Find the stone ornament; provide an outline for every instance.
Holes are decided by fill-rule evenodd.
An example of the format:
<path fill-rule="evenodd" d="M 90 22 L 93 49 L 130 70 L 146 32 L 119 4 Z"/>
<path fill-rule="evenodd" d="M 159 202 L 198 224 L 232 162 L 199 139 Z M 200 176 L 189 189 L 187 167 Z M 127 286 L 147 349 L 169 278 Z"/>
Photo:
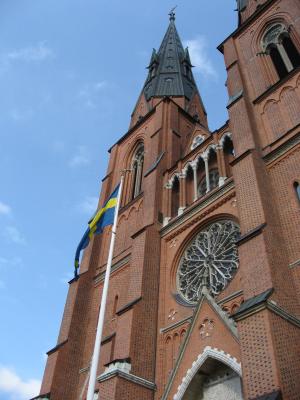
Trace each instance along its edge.
<path fill-rule="evenodd" d="M 181 259 L 177 273 L 177 287 L 180 294 L 184 299 L 190 303 L 197 303 L 200 297 L 203 287 L 206 287 L 211 295 L 218 295 L 226 286 L 230 282 L 238 268 L 238 254 L 236 242 L 240 236 L 239 226 L 231 220 L 221 220 L 210 224 L 198 233 L 188 245 Z"/>
<path fill-rule="evenodd" d="M 213 331 L 214 327 L 214 321 L 210 319 L 206 318 L 200 326 L 199 332 L 200 334 L 201 339 L 204 339 L 208 337 L 212 336 Z"/>
<path fill-rule="evenodd" d="M 171 321 L 175 320 L 175 317 L 177 313 L 177 311 L 173 309 L 172 309 L 169 311 L 168 320 L 173 320 Z"/>

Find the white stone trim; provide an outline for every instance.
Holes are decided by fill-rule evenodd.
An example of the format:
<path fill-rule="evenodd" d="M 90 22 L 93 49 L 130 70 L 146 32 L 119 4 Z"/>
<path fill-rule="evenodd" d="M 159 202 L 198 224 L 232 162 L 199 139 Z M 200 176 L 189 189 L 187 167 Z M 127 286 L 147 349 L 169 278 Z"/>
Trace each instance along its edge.
<path fill-rule="evenodd" d="M 241 364 L 237 360 L 237 359 L 228 354 L 221 350 L 214 348 L 209 347 L 211 346 L 206 346 L 203 353 L 199 354 L 197 358 L 193 363 L 191 368 L 187 372 L 185 377 L 183 377 L 182 382 L 178 387 L 177 392 L 174 396 L 172 400 L 181 400 L 183 397 L 190 383 L 198 371 L 207 359 L 210 358 L 217 360 L 223 363 L 228 366 L 234 371 L 241 377 L 242 373 Z"/>
<path fill-rule="evenodd" d="M 131 370 L 131 364 L 127 362 L 119 361 L 118 361 L 108 365 L 105 369 L 104 373 L 102 375 L 108 374 L 112 372 L 119 371 L 121 371 L 129 374 Z"/>
<path fill-rule="evenodd" d="M 127 363 L 117 362 L 108 366 L 105 370 L 101 375 L 97 377 L 97 382 L 101 382 L 114 378 L 115 376 L 119 376 L 127 380 L 144 387 L 151 390 L 155 390 L 156 389 L 156 385 L 152 382 L 140 377 L 130 373 L 131 368 L 131 364 Z"/>
<path fill-rule="evenodd" d="M 178 212 L 178 216 L 182 215 L 184 211 L 186 208 L 187 207 L 179 207 Z"/>

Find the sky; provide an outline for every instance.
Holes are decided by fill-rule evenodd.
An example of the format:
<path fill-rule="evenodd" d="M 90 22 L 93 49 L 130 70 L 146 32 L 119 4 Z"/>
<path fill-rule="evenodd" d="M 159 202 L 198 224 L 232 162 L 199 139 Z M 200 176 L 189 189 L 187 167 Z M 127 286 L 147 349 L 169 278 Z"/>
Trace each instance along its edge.
<path fill-rule="evenodd" d="M 108 158 L 107 150 L 120 137 L 127 132 L 131 113 L 146 77 L 146 70 L 153 47 L 158 48 L 168 26 L 168 11 L 177 4 L 176 25 L 183 43 L 189 46 L 195 77 L 208 113 L 209 125 L 212 130 L 222 126 L 227 119 L 226 105 L 228 98 L 225 86 L 226 75 L 222 55 L 215 48 L 237 27 L 236 0 L 217 1 L 173 0 L 1 0 L 0 7 L 0 275 L 1 328 L 0 333 L 0 400 L 26 400 L 38 394 L 46 360 L 45 353 L 55 346 L 68 288 L 67 282 L 72 278 L 74 253 L 89 218 L 96 209 L 102 179 L 105 175 Z"/>

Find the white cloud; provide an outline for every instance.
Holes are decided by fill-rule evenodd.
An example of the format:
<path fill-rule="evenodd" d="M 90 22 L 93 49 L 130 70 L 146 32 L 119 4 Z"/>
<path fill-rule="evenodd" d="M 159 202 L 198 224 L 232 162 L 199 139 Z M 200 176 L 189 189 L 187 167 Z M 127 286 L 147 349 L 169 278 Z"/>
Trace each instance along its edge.
<path fill-rule="evenodd" d="M 15 109 L 12 109 L 10 113 L 10 117 L 15 121 L 17 122 L 21 121 L 25 121 L 31 119 L 34 115 L 34 111 L 31 109 L 26 109 L 22 110 L 14 108 Z"/>
<path fill-rule="evenodd" d="M 10 258 L 0 257 L 0 267 L 2 266 L 17 267 L 21 267 L 23 266 L 23 262 L 22 258 L 18 257 L 14 257 Z"/>
<path fill-rule="evenodd" d="M 26 241 L 24 237 L 16 227 L 12 226 L 6 226 L 4 230 L 4 235 L 6 239 L 10 242 L 18 244 L 22 244 L 22 245 L 26 244 Z"/>
<path fill-rule="evenodd" d="M 206 50 L 207 46 L 207 39 L 203 36 L 198 36 L 194 39 L 184 41 L 184 46 L 188 47 L 191 59 L 192 64 L 195 66 L 194 71 L 203 74 L 204 77 L 217 78 L 217 73 L 215 69 L 212 64 L 211 60 L 209 58 Z"/>
<path fill-rule="evenodd" d="M 97 210 L 98 202 L 98 198 L 93 196 L 88 196 L 78 205 L 77 209 L 81 212 L 90 216 L 92 216 L 95 212 Z"/>
<path fill-rule="evenodd" d="M 3 55 L 3 60 L 9 63 L 18 61 L 29 62 L 39 62 L 54 58 L 55 54 L 53 50 L 47 46 L 44 42 L 41 42 L 36 45 L 27 47 L 12 51 Z"/>
<path fill-rule="evenodd" d="M 0 201 L 0 214 L 5 215 L 10 215 L 12 211 L 10 206 Z"/>
<path fill-rule="evenodd" d="M 100 82 L 96 82 L 94 85 L 94 87 L 95 91 L 99 91 L 103 89 L 103 88 L 107 86 L 107 81 L 98 81 Z"/>
<path fill-rule="evenodd" d="M 30 379 L 26 381 L 19 377 L 13 369 L 4 366 L 0 366 L 0 392 L 5 393 L 9 396 L 6 400 L 27 400 L 37 395 L 38 395 L 40 389 L 41 383 L 38 379 Z"/>
<path fill-rule="evenodd" d="M 93 83 L 87 84 L 86 84 L 80 89 L 78 93 L 78 97 L 83 100 L 85 107 L 93 109 L 97 107 L 97 102 L 99 94 L 104 88 L 108 86 L 108 82 L 104 80 L 100 81 L 98 81 Z"/>
<path fill-rule="evenodd" d="M 88 165 L 90 162 L 90 155 L 88 149 L 85 147 L 87 146 L 78 146 L 77 149 L 77 151 L 69 161 L 69 166 L 73 168 L 81 166 Z"/>

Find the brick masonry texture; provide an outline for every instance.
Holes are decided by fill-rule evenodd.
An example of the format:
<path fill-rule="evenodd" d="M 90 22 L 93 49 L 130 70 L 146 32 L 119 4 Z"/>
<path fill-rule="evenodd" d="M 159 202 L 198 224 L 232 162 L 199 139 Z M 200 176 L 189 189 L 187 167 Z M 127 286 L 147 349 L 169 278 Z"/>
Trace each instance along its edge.
<path fill-rule="evenodd" d="M 229 121 L 213 133 L 209 132 L 205 111 L 197 93 L 189 100 L 183 97 L 160 97 L 147 100 L 142 93 L 133 112 L 129 131 L 111 148 L 107 174 L 103 181 L 99 204 L 103 203 L 120 179 L 120 170 L 131 167 L 137 146 L 142 142 L 145 150 L 141 192 L 133 199 L 133 173 L 127 173 L 121 203 L 102 343 L 102 353 L 97 376 L 105 376 L 106 368 L 117 360 L 130 363 L 129 379 L 113 374 L 96 385 L 101 400 L 180 400 L 191 400 L 199 398 L 205 379 L 225 370 L 233 372 L 234 385 L 242 390 L 244 400 L 253 399 L 280 390 L 283 400 L 298 400 L 300 389 L 300 229 L 300 202 L 295 189 L 295 183 L 300 183 L 300 67 L 295 68 L 280 80 L 269 54 L 259 56 L 263 34 L 274 21 L 285 25 L 296 48 L 300 51 L 300 4 L 298 0 L 248 0 L 246 8 L 239 13 L 239 28 L 223 42 L 219 49 L 223 53 L 228 76 L 227 86 L 230 99 L 228 107 Z M 89 373 L 110 239 L 110 227 L 106 227 L 102 235 L 96 236 L 84 253 L 79 281 L 71 281 L 57 345 L 49 354 L 40 394 L 50 393 L 51 400 L 85 400 Z M 179 293 L 177 271 L 182 255 L 193 237 L 211 223 L 228 218 L 239 225 L 243 240 L 238 244 L 239 266 L 230 283 L 214 299 L 213 305 L 204 299 L 199 308 L 185 302 Z M 269 299 L 253 307 L 233 321 L 234 315 L 242 303 L 268 290 L 273 289 Z M 217 170 L 222 180 L 200 196 L 195 193 L 195 183 L 206 182 L 206 174 Z M 197 366 L 198 379 L 191 375 L 196 360 L 205 360 Z M 191 380 L 185 394 L 179 391 L 187 378 Z M 204 141 L 193 149 L 192 144 L 200 134 Z M 208 171 L 205 170 L 205 155 L 208 155 Z"/>

